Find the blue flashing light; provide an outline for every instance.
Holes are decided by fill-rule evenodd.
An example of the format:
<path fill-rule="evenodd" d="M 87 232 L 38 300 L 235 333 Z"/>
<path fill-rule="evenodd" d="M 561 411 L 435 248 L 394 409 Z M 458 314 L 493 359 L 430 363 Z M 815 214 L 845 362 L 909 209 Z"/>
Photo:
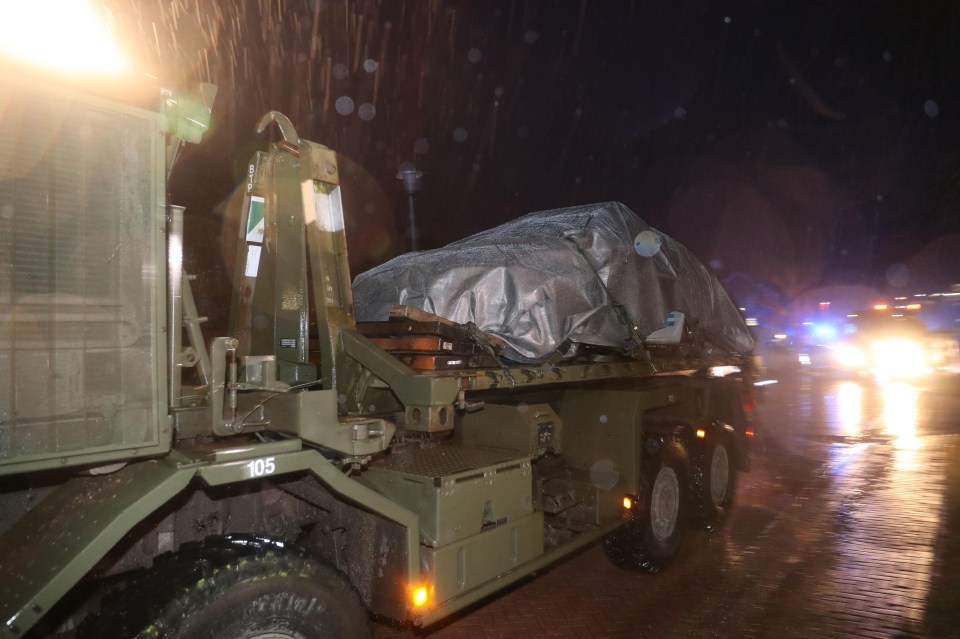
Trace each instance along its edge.
<path fill-rule="evenodd" d="M 835 326 L 828 324 L 815 324 L 813 328 L 813 333 L 818 337 L 825 339 L 833 339 L 837 337 L 837 330 Z"/>

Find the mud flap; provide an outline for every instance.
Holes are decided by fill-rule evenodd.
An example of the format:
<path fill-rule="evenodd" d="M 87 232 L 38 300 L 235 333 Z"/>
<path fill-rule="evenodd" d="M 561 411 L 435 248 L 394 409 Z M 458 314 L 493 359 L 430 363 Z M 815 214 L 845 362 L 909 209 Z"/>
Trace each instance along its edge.
<path fill-rule="evenodd" d="M 149 462 L 128 465 L 114 474 L 74 478 L 56 490 L 28 513 L 0 538 L 0 639 L 20 637 L 31 627 L 113 547 L 138 523 L 185 488 L 195 475 L 195 468 L 178 468 L 158 462 Z"/>

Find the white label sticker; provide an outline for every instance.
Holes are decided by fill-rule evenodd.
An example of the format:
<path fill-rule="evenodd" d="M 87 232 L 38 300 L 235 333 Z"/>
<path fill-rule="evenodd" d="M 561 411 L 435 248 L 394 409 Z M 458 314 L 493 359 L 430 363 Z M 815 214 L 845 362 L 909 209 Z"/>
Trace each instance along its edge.
<path fill-rule="evenodd" d="M 247 256 L 245 268 L 245 275 L 248 277 L 257 277 L 261 252 L 261 246 L 253 244 L 249 244 L 247 247 Z"/>

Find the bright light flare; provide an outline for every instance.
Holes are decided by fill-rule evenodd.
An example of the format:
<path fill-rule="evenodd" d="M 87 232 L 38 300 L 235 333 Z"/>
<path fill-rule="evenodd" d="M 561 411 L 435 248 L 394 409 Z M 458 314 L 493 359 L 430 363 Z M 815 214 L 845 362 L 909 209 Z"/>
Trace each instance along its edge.
<path fill-rule="evenodd" d="M 847 344 L 842 344 L 833 349 L 834 356 L 839 366 L 850 369 L 857 370 L 865 368 L 867 364 L 867 360 L 866 355 L 863 350 L 853 345 Z"/>
<path fill-rule="evenodd" d="M 624 509 L 629 510 L 633 508 L 633 499 L 629 496 L 624 496 L 622 499 L 622 505 Z"/>
<path fill-rule="evenodd" d="M 735 374 L 740 373 L 741 369 L 737 366 L 714 366 L 709 369 L 709 377 L 724 377 Z"/>
<path fill-rule="evenodd" d="M 429 603 L 431 596 L 431 588 L 427 585 L 415 585 L 410 588 L 410 600 L 414 608 L 419 609 L 423 608 Z"/>
<path fill-rule="evenodd" d="M 875 376 L 881 379 L 890 379 L 918 377 L 930 373 L 929 363 L 923 345 L 916 341 L 905 339 L 892 339 L 874 342 L 871 347 L 872 362 Z"/>
<path fill-rule="evenodd" d="M 32 0 L 28 1 L 4 3 L 4 15 L 0 25 L 0 52 L 48 68 L 72 73 L 118 75 L 126 69 L 126 62 L 115 42 L 102 12 L 96 9 L 86 0 Z"/>

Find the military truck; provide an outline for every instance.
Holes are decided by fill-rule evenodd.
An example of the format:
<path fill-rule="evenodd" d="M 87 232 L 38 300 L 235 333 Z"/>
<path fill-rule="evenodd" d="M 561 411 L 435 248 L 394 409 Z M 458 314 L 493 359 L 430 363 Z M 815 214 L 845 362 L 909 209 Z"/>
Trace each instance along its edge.
<path fill-rule="evenodd" d="M 659 330 L 641 332 L 622 300 L 610 306 L 629 326 L 622 348 L 591 344 L 538 359 L 509 358 L 509 336 L 397 300 L 381 319 L 357 322 L 349 270 L 337 154 L 299 136 L 290 120 L 273 111 L 258 126 L 274 139 L 252 158 L 245 187 L 231 300 L 203 301 L 230 306 L 230 324 L 221 336 L 206 336 L 192 276 L 183 269 L 183 210 L 167 201 L 166 181 L 182 144 L 199 142 L 207 126 L 214 92 L 208 85 L 186 98 L 166 92 L 153 110 L 6 74 L 0 78 L 0 465 L 0 634 L 4 638 L 51 635 L 90 637 L 368 637 L 371 616 L 424 627 L 534 574 L 589 544 L 601 543 L 612 561 L 624 568 L 658 573 L 678 554 L 685 528 L 718 526 L 734 501 L 737 473 L 748 469 L 750 378 L 743 352 L 706 346 L 696 318 L 682 308 L 655 320 Z M 593 274 L 614 302 L 601 268 Z"/>

